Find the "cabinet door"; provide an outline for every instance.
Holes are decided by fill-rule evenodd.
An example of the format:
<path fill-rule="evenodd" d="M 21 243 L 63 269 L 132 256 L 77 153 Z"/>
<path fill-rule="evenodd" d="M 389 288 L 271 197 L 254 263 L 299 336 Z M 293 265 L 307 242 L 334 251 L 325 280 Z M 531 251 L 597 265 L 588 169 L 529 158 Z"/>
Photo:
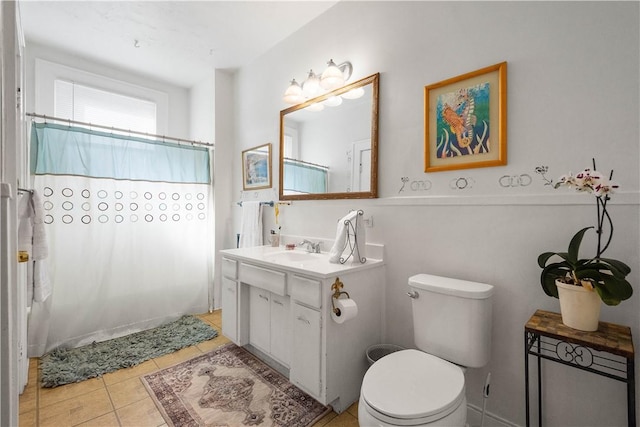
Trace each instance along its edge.
<path fill-rule="evenodd" d="M 309 393 L 316 398 L 320 398 L 322 388 L 321 379 L 321 323 L 320 312 L 298 304 L 294 302 L 293 307 L 293 338 L 290 368 L 290 378 L 291 382 Z"/>
<path fill-rule="evenodd" d="M 222 293 L 221 297 L 222 305 L 222 334 L 224 335 L 232 341 L 236 343 L 238 342 L 238 283 L 235 281 L 222 276 Z"/>
<path fill-rule="evenodd" d="M 290 298 L 271 294 L 271 342 L 270 340 L 271 355 L 286 366 L 289 366 L 290 355 L 291 331 L 290 308 Z"/>
<path fill-rule="evenodd" d="M 249 343 L 261 350 L 269 354 L 270 350 L 270 292 L 263 289 L 251 286 L 250 291 L 249 339 Z"/>

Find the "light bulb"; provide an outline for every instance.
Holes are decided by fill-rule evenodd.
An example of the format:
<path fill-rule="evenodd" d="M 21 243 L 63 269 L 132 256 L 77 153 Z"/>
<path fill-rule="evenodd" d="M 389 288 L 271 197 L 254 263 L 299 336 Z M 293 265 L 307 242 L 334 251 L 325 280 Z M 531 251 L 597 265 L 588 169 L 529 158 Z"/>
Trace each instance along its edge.
<path fill-rule="evenodd" d="M 305 100 L 302 94 L 302 89 L 301 87 L 294 78 L 291 82 L 290 86 L 288 87 L 283 96 L 283 101 L 290 104 L 297 104 Z"/>
<path fill-rule="evenodd" d="M 302 83 L 302 92 L 304 96 L 308 98 L 312 98 L 316 96 L 320 93 L 320 81 L 317 75 L 311 69 L 308 76 L 308 78 Z"/>
<path fill-rule="evenodd" d="M 343 73 L 331 59 L 328 63 L 328 68 L 323 72 L 321 78 L 320 83 L 323 88 L 328 91 L 335 89 L 344 85 L 345 81 Z"/>

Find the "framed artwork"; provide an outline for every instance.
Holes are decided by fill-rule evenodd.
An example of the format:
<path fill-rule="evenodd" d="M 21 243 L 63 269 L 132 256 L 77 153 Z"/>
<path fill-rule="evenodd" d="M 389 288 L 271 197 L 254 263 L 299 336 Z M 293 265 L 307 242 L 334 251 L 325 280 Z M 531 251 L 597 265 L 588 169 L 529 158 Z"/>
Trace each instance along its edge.
<path fill-rule="evenodd" d="M 249 149 L 242 152 L 243 190 L 253 190 L 271 188 L 271 143 L 266 144 Z"/>
<path fill-rule="evenodd" d="M 507 63 L 503 62 L 479 70 L 426 86 L 424 91 L 425 137 L 424 136 L 425 172 L 428 172 L 507 165 Z"/>

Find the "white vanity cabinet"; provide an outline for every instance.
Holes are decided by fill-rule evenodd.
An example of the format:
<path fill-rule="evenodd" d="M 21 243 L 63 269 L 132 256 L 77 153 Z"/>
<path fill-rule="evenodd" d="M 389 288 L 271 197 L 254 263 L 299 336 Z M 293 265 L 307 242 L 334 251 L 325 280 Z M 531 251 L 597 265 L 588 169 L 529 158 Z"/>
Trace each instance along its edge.
<path fill-rule="evenodd" d="M 291 337 L 289 297 L 281 296 L 255 286 L 249 286 L 249 343 L 272 357 L 285 366 L 289 366 L 290 343 Z"/>
<path fill-rule="evenodd" d="M 237 282 L 237 261 L 223 257 L 222 260 L 222 275 L 221 292 L 222 308 L 222 333 L 233 342 L 238 342 L 238 320 L 239 286 Z"/>
<path fill-rule="evenodd" d="M 317 398 L 322 395 L 321 360 L 322 353 L 321 344 L 321 333 L 322 329 L 321 320 L 321 314 L 319 310 L 315 310 L 298 303 L 294 303 L 293 308 L 293 343 L 290 370 L 290 381 L 297 386 Z"/>
<path fill-rule="evenodd" d="M 223 332 L 238 345 L 248 345 L 249 350 L 258 350 L 257 355 L 269 363 L 276 362 L 286 371 L 292 383 L 325 405 L 331 405 L 336 412 L 342 412 L 358 399 L 362 380 L 368 366 L 366 348 L 382 341 L 384 284 L 384 263 L 378 259 L 367 260 L 366 264 L 349 265 L 330 264 L 324 254 L 318 256 L 318 260 L 309 261 L 302 250 L 286 254 L 285 262 L 274 261 L 278 248 L 265 247 L 222 250 L 223 259 L 236 262 L 235 302 L 233 300 L 233 292 L 226 289 L 230 276 L 223 273 L 223 298 L 222 302 Z M 332 285 L 338 278 L 344 285 L 343 289 L 358 305 L 358 315 L 345 323 L 338 323 L 332 319 Z M 227 333 L 226 316 L 236 320 L 235 339 Z"/>

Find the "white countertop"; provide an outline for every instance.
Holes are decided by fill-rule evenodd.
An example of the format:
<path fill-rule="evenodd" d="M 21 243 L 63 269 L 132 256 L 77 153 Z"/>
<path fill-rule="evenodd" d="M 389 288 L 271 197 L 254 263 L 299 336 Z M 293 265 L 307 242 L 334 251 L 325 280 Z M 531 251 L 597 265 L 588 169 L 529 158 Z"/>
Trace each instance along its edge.
<path fill-rule="evenodd" d="M 329 252 L 323 252 L 319 254 L 309 253 L 305 250 L 300 248 L 296 248 L 292 250 L 288 250 L 283 246 L 278 247 L 264 246 L 258 246 L 256 247 L 220 250 L 220 253 L 224 256 L 269 268 L 291 271 L 298 273 L 321 278 L 328 278 L 336 274 L 348 273 L 371 268 L 378 267 L 383 265 L 383 260 L 367 258 L 365 263 L 353 262 L 353 257 L 348 260 L 345 264 L 335 263 L 329 263 Z M 289 258 L 299 257 L 300 260 L 285 259 L 289 253 L 294 254 Z M 277 258 L 281 255 L 280 259 Z"/>

